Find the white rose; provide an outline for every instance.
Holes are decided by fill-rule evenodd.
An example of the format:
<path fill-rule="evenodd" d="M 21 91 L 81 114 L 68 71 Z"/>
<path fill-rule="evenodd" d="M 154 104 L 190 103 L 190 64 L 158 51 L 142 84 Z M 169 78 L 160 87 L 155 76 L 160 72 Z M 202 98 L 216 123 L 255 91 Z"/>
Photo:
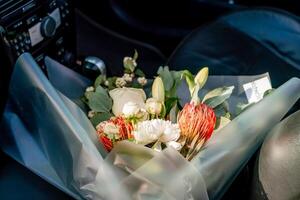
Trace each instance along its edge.
<path fill-rule="evenodd" d="M 130 102 L 125 103 L 124 107 L 123 105 L 122 113 L 123 113 L 125 117 L 131 117 L 136 115 L 140 112 L 141 108 L 140 109 L 139 104 L 135 103 L 130 101 Z"/>
<path fill-rule="evenodd" d="M 161 102 L 160 102 L 154 98 L 149 98 L 148 100 L 147 98 L 146 105 L 146 109 L 148 113 L 155 115 L 155 114 L 157 115 L 161 113 L 162 109 L 162 107 L 163 107 Z"/>
<path fill-rule="evenodd" d="M 109 92 L 110 97 L 113 99 L 113 103 L 112 110 L 114 115 L 117 116 L 122 114 L 123 109 L 124 105 L 128 102 L 131 102 L 137 104 L 139 108 L 144 109 L 145 107 L 146 94 L 145 94 L 144 90 L 140 89 L 133 88 L 129 88 L 123 87 L 125 88 L 117 88 L 110 91 Z"/>

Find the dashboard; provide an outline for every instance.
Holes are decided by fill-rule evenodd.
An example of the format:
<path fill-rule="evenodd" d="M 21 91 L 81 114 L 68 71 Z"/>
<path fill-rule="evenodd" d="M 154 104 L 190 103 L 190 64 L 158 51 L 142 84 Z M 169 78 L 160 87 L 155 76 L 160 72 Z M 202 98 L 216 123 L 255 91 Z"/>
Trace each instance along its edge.
<path fill-rule="evenodd" d="M 41 66 L 43 66 L 43 60 L 45 56 L 49 56 L 69 66 L 73 61 L 74 63 L 76 46 L 75 42 L 74 19 L 74 11 L 72 1 L 66 0 L 0 0 L 0 25 L 1 43 L 2 51 L 7 55 L 8 61 L 12 66 L 20 54 L 26 52 L 30 52 Z"/>

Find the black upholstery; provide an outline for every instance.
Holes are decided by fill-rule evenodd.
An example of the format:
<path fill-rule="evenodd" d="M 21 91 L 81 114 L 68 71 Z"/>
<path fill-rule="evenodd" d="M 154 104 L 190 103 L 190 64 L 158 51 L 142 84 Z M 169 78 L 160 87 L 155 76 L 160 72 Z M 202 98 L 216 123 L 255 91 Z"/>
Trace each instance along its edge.
<path fill-rule="evenodd" d="M 234 13 L 223 17 L 204 28 L 200 28 L 192 33 L 182 42 L 169 59 L 168 64 L 171 68 L 175 69 L 190 68 L 194 73 L 202 66 L 209 66 L 211 74 L 220 75 L 242 75 L 259 74 L 269 72 L 270 74 L 273 86 L 277 87 L 292 77 L 300 75 L 300 22 L 299 18 L 284 12 L 272 10 L 259 9 L 255 10 L 247 10 Z"/>

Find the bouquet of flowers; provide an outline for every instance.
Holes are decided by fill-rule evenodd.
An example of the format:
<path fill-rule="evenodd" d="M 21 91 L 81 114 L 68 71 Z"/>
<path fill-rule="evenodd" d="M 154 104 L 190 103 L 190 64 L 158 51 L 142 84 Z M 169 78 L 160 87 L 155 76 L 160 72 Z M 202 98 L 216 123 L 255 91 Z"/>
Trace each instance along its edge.
<path fill-rule="evenodd" d="M 167 147 L 172 147 L 181 153 L 187 160 L 191 160 L 198 153 L 205 143 L 211 136 L 215 129 L 219 129 L 229 123 L 231 115 L 228 109 L 227 100 L 231 95 L 234 87 L 223 87 L 217 88 L 209 92 L 200 101 L 199 92 L 207 82 L 209 69 L 206 67 L 202 68 L 195 77 L 189 70 L 175 71 L 170 71 L 168 67 L 160 67 L 158 73 L 153 82 L 145 78 L 145 74 L 138 68 L 137 63 L 138 53 L 135 51 L 134 57 L 125 57 L 123 61 L 124 73 L 123 77 L 106 77 L 106 75 L 100 75 L 96 80 L 92 86 L 87 87 L 83 99 L 90 109 L 88 116 L 96 128 L 100 141 L 108 152 L 120 141 L 127 140 L 137 144 L 144 145 L 157 151 L 160 151 Z M 179 85 L 184 80 L 186 81 L 190 95 L 190 102 L 182 106 L 179 104 L 180 99 L 177 93 Z"/>
<path fill-rule="evenodd" d="M 100 75 L 93 84 L 90 80 L 49 58 L 44 59 L 48 75 L 47 78 L 30 54 L 24 53 L 18 60 L 15 66 L 10 87 L 10 99 L 3 117 L 1 140 L 1 147 L 7 154 L 50 183 L 77 199 L 219 199 L 239 172 L 259 147 L 267 134 L 284 116 L 300 96 L 300 80 L 296 78 L 292 79 L 255 104 L 248 104 L 243 85 L 266 76 L 208 76 L 208 68 L 203 68 L 194 76 L 186 70 L 172 71 L 165 67 L 161 67 L 153 81 L 146 78 L 142 71 L 136 67 L 137 54 L 124 59 L 124 77 L 108 77 Z M 237 105 L 240 110 L 235 112 Z M 270 108 L 272 104 L 278 106 Z"/>

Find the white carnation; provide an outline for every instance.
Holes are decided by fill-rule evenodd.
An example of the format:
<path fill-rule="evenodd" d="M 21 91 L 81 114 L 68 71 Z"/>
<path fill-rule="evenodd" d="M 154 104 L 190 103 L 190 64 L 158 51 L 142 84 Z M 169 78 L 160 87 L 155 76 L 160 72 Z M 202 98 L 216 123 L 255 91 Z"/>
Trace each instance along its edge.
<path fill-rule="evenodd" d="M 166 121 L 161 119 L 156 119 L 152 120 L 145 121 L 138 123 L 134 131 L 133 132 L 136 142 L 140 144 L 146 145 L 153 142 L 161 142 L 166 144 L 166 145 L 172 141 L 174 141 L 174 142 L 178 140 L 180 136 L 180 130 L 178 124 L 174 124 L 170 121 Z"/>

